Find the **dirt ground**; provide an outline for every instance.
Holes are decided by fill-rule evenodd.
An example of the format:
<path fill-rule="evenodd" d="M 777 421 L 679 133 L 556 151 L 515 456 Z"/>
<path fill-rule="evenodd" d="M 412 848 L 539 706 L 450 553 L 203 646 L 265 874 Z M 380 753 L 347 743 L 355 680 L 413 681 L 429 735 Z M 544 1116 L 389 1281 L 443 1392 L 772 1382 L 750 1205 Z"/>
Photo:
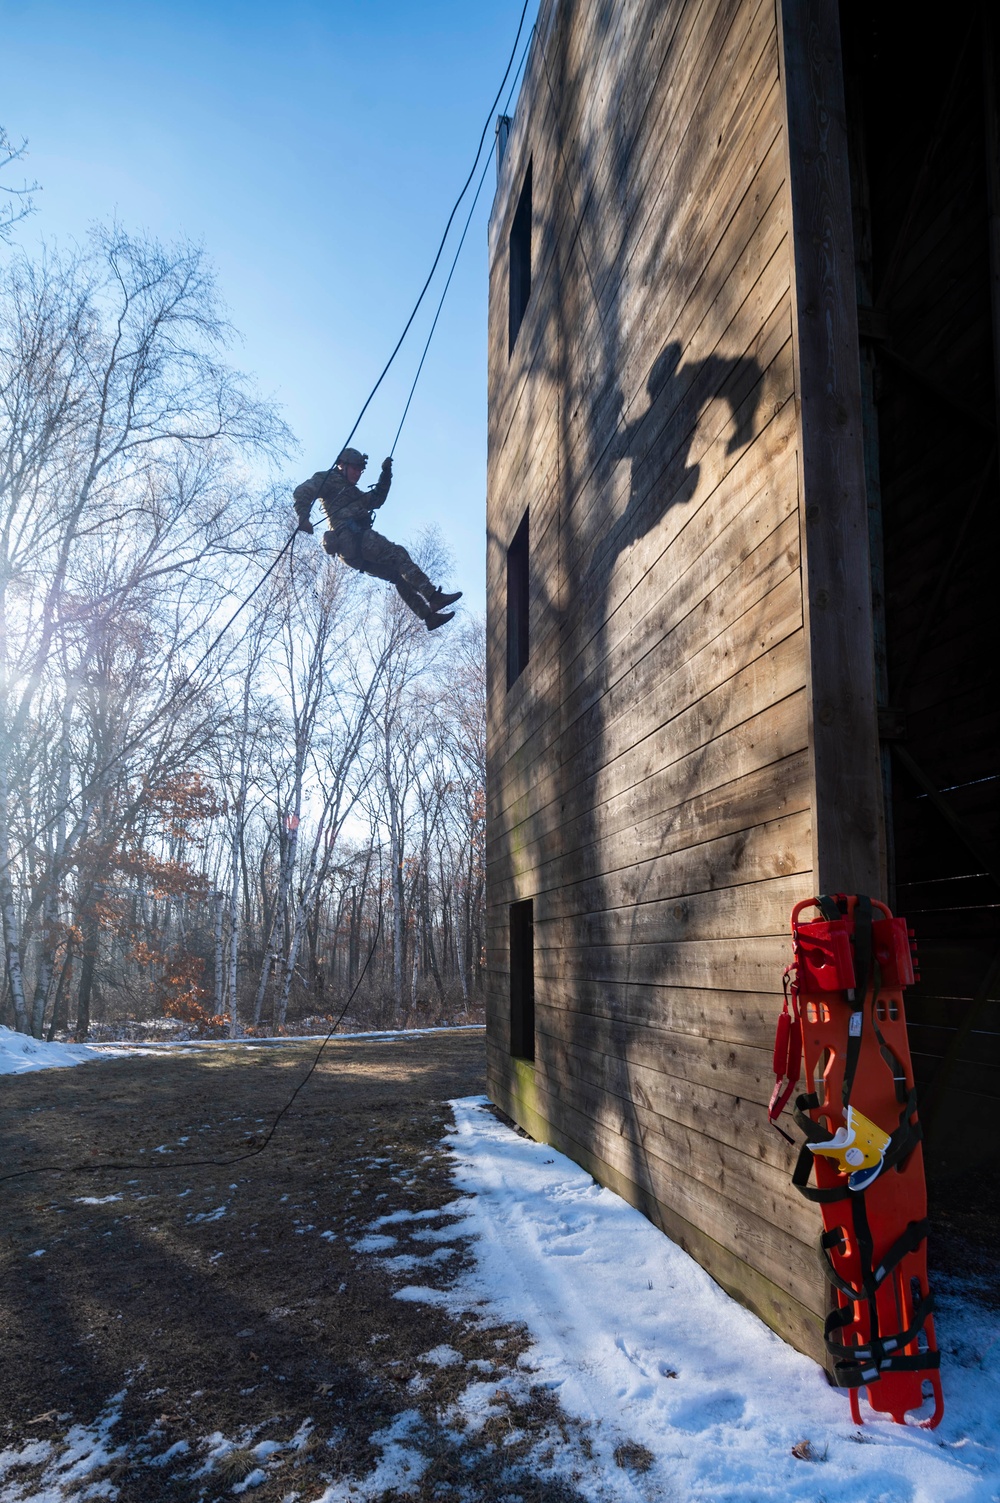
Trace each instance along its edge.
<path fill-rule="evenodd" d="M 524 1378 L 525 1333 L 481 1315 L 391 1297 L 406 1283 L 446 1290 L 470 1254 L 444 1207 L 454 1199 L 442 1137 L 450 1122 L 448 1098 L 480 1093 L 484 1086 L 484 1036 L 477 1031 L 392 1040 L 334 1041 L 265 1153 L 228 1167 L 193 1164 L 194 1159 L 228 1159 L 254 1146 L 309 1064 L 314 1045 L 201 1049 L 4 1078 L 0 1110 L 1 1172 L 52 1164 L 90 1163 L 94 1172 L 31 1175 L 0 1186 L 0 1497 L 12 1500 L 106 1495 L 126 1503 L 227 1498 L 248 1488 L 260 1503 L 318 1500 L 336 1482 L 361 1499 L 517 1499 L 572 1503 L 579 1491 L 541 1474 L 540 1445 L 573 1446 L 587 1467 L 588 1438 L 568 1424 L 553 1397 Z M 385 1446 L 373 1438 L 395 1425 L 425 1470 L 401 1491 L 378 1482 Z M 474 1382 L 518 1373 L 521 1383 L 503 1391 L 485 1424 L 464 1425 L 461 1396 Z M 378 1216 L 423 1212 L 391 1223 L 399 1258 L 375 1258 Z"/>

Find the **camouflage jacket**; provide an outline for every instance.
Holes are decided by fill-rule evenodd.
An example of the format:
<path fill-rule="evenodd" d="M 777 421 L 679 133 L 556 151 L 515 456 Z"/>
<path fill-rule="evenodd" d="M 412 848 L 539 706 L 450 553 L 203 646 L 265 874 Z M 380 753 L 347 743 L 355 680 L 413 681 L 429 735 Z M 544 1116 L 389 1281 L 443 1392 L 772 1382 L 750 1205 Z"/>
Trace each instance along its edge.
<path fill-rule="evenodd" d="M 391 483 L 391 473 L 383 471 L 375 485 L 363 491 L 356 485 L 352 484 L 335 467 L 328 471 L 317 473 L 297 487 L 293 493 L 296 513 L 308 519 L 314 501 L 320 499 L 332 530 L 346 524 L 370 525 L 369 512 L 384 505 Z"/>

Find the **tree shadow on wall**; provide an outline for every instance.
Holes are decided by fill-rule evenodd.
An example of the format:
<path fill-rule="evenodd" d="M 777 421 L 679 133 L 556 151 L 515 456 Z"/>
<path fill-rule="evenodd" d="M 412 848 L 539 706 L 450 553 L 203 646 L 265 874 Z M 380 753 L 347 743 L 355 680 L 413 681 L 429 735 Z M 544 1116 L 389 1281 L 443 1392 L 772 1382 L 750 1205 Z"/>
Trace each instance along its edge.
<path fill-rule="evenodd" d="M 677 582 L 668 557 L 680 526 L 661 527 L 669 512 L 694 501 L 700 520 L 692 524 L 713 534 L 724 519 L 713 516 L 717 491 L 757 435 L 766 373 L 754 356 L 712 354 L 700 359 L 685 359 L 683 345 L 673 341 L 664 347 L 651 367 L 637 415 L 620 423 L 596 465 L 597 490 L 610 500 L 618 466 L 628 463 L 628 494 L 623 510 L 602 536 L 591 541 L 586 583 L 594 607 L 596 662 L 610 663 L 628 635 L 627 658 L 636 670 L 641 660 L 658 665 L 634 692 L 638 698 L 661 692 L 672 664 L 680 668 L 679 647 L 672 644 L 671 606 L 662 615 L 649 597 L 635 618 L 628 603 L 646 573 L 660 572 L 654 595 L 668 597 Z M 663 1107 L 650 1098 L 635 1059 L 647 1064 L 664 1037 L 657 1030 L 649 1031 L 648 994 L 651 984 L 682 986 L 686 983 L 650 970 L 651 938 L 645 904 L 662 896 L 658 851 L 644 844 L 626 888 L 624 923 L 616 926 L 609 915 L 604 975 L 616 1000 L 608 1002 L 608 1048 L 620 1065 L 626 1085 L 623 1099 L 616 1103 L 629 1178 L 650 1194 L 664 1171 L 650 1162 L 649 1153 L 667 1161 L 652 1124 Z M 618 698 L 613 722 L 606 719 L 608 698 L 601 696 L 579 723 L 578 736 L 595 735 L 599 749 L 593 763 L 604 768 L 621 754 L 622 717 L 629 715 L 627 695 Z M 657 821 L 670 828 L 671 810 L 701 789 L 703 762 L 713 754 L 710 742 L 692 745 L 675 770 L 679 781 Z M 682 894 L 659 914 L 657 940 L 672 948 L 688 937 L 689 904 Z M 593 903 L 599 913 L 618 907 L 624 899 L 620 874 Z M 606 832 L 595 808 L 583 846 L 599 846 Z M 727 720 L 728 685 L 718 685 L 716 711 L 721 721 Z M 685 706 L 664 704 L 661 727 Z M 626 555 L 635 547 L 643 549 L 630 568 Z M 618 393 L 604 389 L 603 412 Z M 659 1214 L 652 1199 L 643 1207 L 656 1221 Z M 579 1042 L 587 1047 L 586 1027 Z"/>

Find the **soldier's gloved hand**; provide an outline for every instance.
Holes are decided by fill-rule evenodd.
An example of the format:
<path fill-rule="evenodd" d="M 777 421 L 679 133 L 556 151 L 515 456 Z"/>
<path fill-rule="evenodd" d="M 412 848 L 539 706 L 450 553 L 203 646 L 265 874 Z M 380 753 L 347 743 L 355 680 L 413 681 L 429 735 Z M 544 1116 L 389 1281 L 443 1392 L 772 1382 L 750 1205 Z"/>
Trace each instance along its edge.
<path fill-rule="evenodd" d="M 298 522 L 298 531 L 311 535 L 314 533 L 314 527 L 307 515 L 303 512 L 297 512 Z"/>
<path fill-rule="evenodd" d="M 383 474 L 387 473 L 391 475 L 393 461 L 391 455 L 383 460 L 381 468 Z"/>

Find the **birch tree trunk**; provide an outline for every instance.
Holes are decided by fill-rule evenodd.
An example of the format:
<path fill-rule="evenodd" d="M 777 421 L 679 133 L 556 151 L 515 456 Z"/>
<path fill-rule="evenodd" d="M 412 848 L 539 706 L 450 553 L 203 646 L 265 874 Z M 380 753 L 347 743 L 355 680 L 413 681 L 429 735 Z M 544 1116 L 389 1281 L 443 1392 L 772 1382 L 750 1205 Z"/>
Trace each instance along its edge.
<path fill-rule="evenodd" d="M 397 1015 L 403 1010 L 404 927 L 405 899 L 403 876 L 403 850 L 396 817 L 395 798 L 390 794 L 391 843 L 390 847 L 393 959 L 393 1002 Z"/>
<path fill-rule="evenodd" d="M 317 868 L 322 841 L 323 828 L 320 824 L 313 842 L 309 865 L 299 900 L 295 907 L 291 933 L 287 955 L 285 960 L 282 986 L 279 1000 L 275 1010 L 275 1019 L 277 1027 L 284 1027 L 292 983 L 308 909 L 314 893 Z"/>
<path fill-rule="evenodd" d="M 238 1037 L 238 999 L 237 992 L 238 970 L 240 872 L 240 852 L 241 848 L 240 829 L 242 817 L 242 806 L 237 811 L 231 850 L 231 880 L 229 898 L 229 921 L 228 985 L 230 1016 L 229 1030 L 232 1040 Z"/>
<path fill-rule="evenodd" d="M 223 929 L 223 918 L 225 903 L 225 895 L 220 891 L 216 891 L 213 895 L 214 921 L 214 967 L 213 971 L 214 991 L 214 1010 L 216 1017 L 222 1015 L 225 1003 L 225 979 Z"/>
<path fill-rule="evenodd" d="M 9 829 L 9 798 L 6 766 L 0 762 L 0 917 L 2 924 L 7 980 L 14 1016 L 15 1031 L 29 1033 L 20 950 L 20 920 L 11 875 L 11 863 Z"/>
<path fill-rule="evenodd" d="M 39 1038 L 43 1037 L 44 1017 L 54 972 L 55 931 L 58 918 L 58 895 L 56 874 L 57 868 L 53 859 L 42 907 L 35 988 L 31 1013 L 31 1030 L 34 1037 Z"/>

